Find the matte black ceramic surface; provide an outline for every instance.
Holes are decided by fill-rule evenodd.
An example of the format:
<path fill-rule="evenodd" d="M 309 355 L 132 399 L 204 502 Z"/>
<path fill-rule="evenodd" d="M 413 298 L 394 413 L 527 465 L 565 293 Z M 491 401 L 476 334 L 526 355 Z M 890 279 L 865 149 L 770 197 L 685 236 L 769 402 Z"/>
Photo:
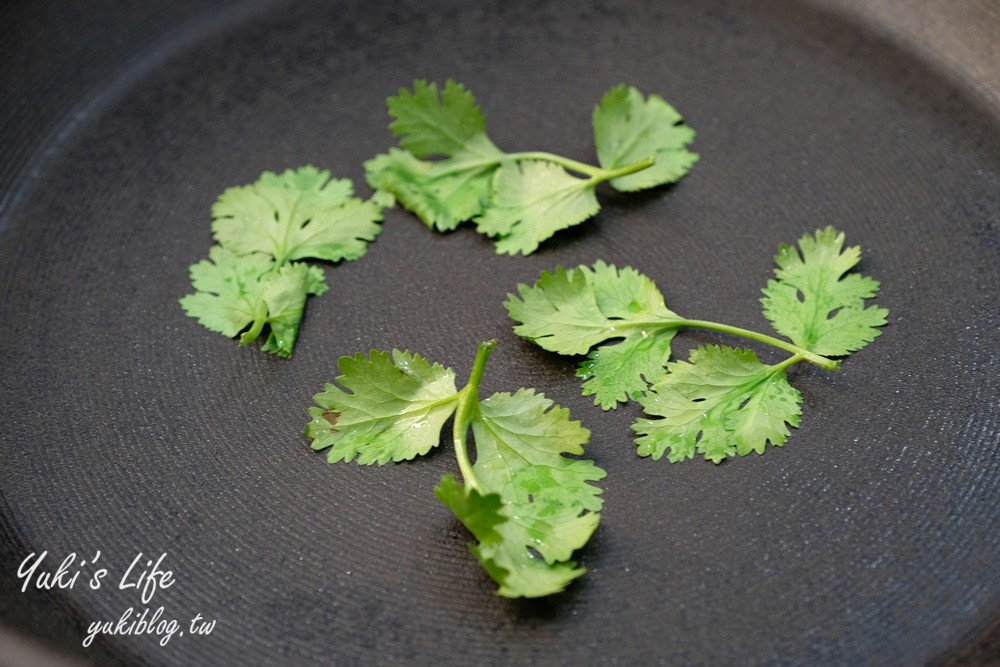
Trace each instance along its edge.
<path fill-rule="evenodd" d="M 493 2 L 379 3 L 346 1 L 224 7 L 172 36 L 89 102 L 90 112 L 48 137 L 5 136 L 15 158 L 37 149 L 34 172 L 8 169 L 0 235 L 0 331 L 2 335 L 2 612 L 6 624 L 104 664 L 571 664 L 922 664 L 946 659 L 1000 615 L 1000 424 L 998 420 L 1000 233 L 1000 120 L 956 83 L 862 25 L 796 2 Z M 366 196 L 362 162 L 392 145 L 384 99 L 417 78 L 464 81 L 485 110 L 492 139 L 508 150 L 540 149 L 592 162 L 591 108 L 608 88 L 622 81 L 669 99 L 697 131 L 698 166 L 680 184 L 637 196 L 601 190 L 602 213 L 525 258 L 501 256 L 472 229 L 437 235 L 400 208 L 389 211 L 380 237 L 361 261 L 326 267 L 330 293 L 311 299 L 293 360 L 281 360 L 208 332 L 182 313 L 176 300 L 191 289 L 186 269 L 210 248 L 209 206 L 226 187 L 254 181 L 262 171 L 314 164 L 353 180 Z M 777 246 L 832 223 L 865 250 L 860 269 L 883 283 L 878 303 L 891 310 L 884 334 L 834 374 L 799 366 L 791 379 L 805 396 L 802 423 L 784 447 L 717 466 L 698 460 L 673 465 L 636 457 L 628 426 L 641 413 L 635 403 L 607 414 L 581 396 L 574 361 L 550 355 L 514 336 L 501 304 L 506 294 L 544 269 L 604 261 L 638 268 L 659 283 L 671 307 L 685 315 L 767 330 L 758 302 Z M 537 601 L 504 601 L 467 551 L 468 535 L 430 491 L 455 466 L 449 442 L 421 461 L 384 467 L 330 466 L 301 437 L 311 396 L 337 374 L 336 358 L 376 348 L 407 348 L 468 374 L 478 340 L 498 339 L 482 390 L 541 389 L 593 432 L 587 453 L 606 469 L 604 522 L 578 559 L 590 571 L 564 594 Z M 197 614 L 218 622 L 210 636 L 100 638 L 88 649 L 79 648 L 89 623 L 143 608 L 134 589 L 117 590 L 118 579 L 139 552 L 164 561 L 177 580 L 147 605 L 185 623 Z M 20 591 L 15 569 L 27 554 L 44 550 L 53 569 L 71 551 L 88 560 L 98 549 L 109 580 L 99 591 L 80 583 L 62 592 Z M 674 347 L 679 358 L 695 345 L 739 342 L 709 333 L 683 332 Z"/>

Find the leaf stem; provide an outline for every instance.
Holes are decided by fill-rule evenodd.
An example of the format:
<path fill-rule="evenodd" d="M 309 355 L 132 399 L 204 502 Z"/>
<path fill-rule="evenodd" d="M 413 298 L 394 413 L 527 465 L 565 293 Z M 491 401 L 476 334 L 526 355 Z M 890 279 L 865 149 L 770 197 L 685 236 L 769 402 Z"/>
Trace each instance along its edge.
<path fill-rule="evenodd" d="M 745 338 L 770 345 L 789 352 L 804 360 L 827 370 L 834 371 L 839 369 L 840 362 L 806 350 L 789 342 L 764 334 L 741 328 L 709 321 L 681 319 L 677 321 L 677 325 L 716 331 Z"/>
<path fill-rule="evenodd" d="M 798 362 L 806 359 L 802 355 L 797 353 L 780 363 L 770 366 L 773 374 L 784 370 Z"/>
<path fill-rule="evenodd" d="M 805 360 L 826 370 L 835 371 L 840 369 L 840 362 L 807 350 L 787 341 L 775 337 L 738 327 L 702 320 L 691 320 L 672 315 L 656 319 L 640 321 L 622 321 L 609 331 L 623 337 L 635 332 L 678 329 L 682 327 L 690 327 L 716 331 L 764 343 L 796 355 L 796 361 Z"/>
<path fill-rule="evenodd" d="M 595 180 L 595 184 L 627 176 L 655 165 L 656 160 L 655 156 L 651 156 L 632 164 L 609 170 L 604 170 L 603 175 L 591 177 Z"/>
<path fill-rule="evenodd" d="M 262 298 L 257 304 L 254 313 L 254 320 L 250 329 L 243 333 L 240 337 L 240 345 L 248 345 L 258 338 L 264 327 L 267 322 L 268 308 L 265 301 Z"/>
<path fill-rule="evenodd" d="M 434 176 L 443 176 L 478 168 L 497 166 L 509 162 L 515 162 L 525 160 L 544 161 L 559 165 L 569 170 L 588 177 L 588 181 L 595 185 L 610 180 L 623 177 L 650 167 L 655 163 L 655 156 L 651 156 L 632 164 L 609 170 L 551 153 L 540 151 L 529 151 L 527 152 L 504 153 L 441 168 L 434 172 Z"/>
<path fill-rule="evenodd" d="M 280 251 L 275 254 L 276 261 L 275 270 L 279 269 L 287 263 L 290 252 L 288 247 L 297 210 L 302 198 L 301 193 L 294 201 L 286 219 L 280 247 Z M 271 204 L 277 212 L 280 208 Z"/>
<path fill-rule="evenodd" d="M 480 343 L 468 383 L 459 393 L 453 428 L 453 437 L 457 462 L 467 489 L 472 488 L 483 494 L 483 488 L 473 470 L 467 447 L 466 440 L 470 424 L 477 414 L 479 409 L 479 398 L 478 391 L 486 364 L 496 344 L 495 339 L 487 342 Z"/>
<path fill-rule="evenodd" d="M 523 152 L 506 154 L 505 158 L 511 160 L 537 160 L 555 163 L 568 169 L 587 176 L 597 184 L 609 180 L 622 177 L 650 167 L 655 163 L 655 157 L 649 157 L 630 165 L 611 170 L 605 169 L 547 152 L 533 151 L 535 152 Z"/>

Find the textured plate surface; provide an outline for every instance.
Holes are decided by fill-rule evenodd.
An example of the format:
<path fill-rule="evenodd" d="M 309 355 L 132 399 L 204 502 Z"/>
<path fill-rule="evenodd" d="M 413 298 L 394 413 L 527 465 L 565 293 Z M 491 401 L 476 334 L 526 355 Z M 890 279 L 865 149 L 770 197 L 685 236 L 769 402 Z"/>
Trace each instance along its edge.
<path fill-rule="evenodd" d="M 155 21 L 198 18 L 147 53 L 128 42 L 110 51 L 145 53 L 110 84 L 95 75 L 87 112 L 37 137 L 11 130 L 0 232 L 0 331 L 5 342 L 2 393 L 2 620 L 8 625 L 103 664 L 505 663 L 828 664 L 919 664 L 946 660 L 1000 615 L 1000 315 L 1000 123 L 993 107 L 866 24 L 798 2 L 597 2 L 373 3 L 346 1 L 205 8 L 190 1 L 165 18 L 152 10 L 134 35 L 157 35 Z M 366 258 L 326 269 L 331 292 L 311 300 L 294 359 L 279 360 L 201 329 L 176 303 L 190 289 L 186 267 L 208 254 L 210 205 L 225 187 L 254 181 L 261 172 L 315 163 L 364 187 L 362 162 L 393 144 L 383 99 L 416 78 L 461 80 L 479 97 L 495 143 L 509 150 L 540 149 L 593 161 L 590 110 L 605 90 L 622 81 L 669 99 L 698 132 L 699 165 L 678 185 L 635 197 L 601 190 L 602 213 L 527 258 L 500 256 L 470 228 L 439 236 L 396 208 Z M 605 414 L 580 395 L 572 361 L 549 355 L 514 336 L 501 304 L 506 294 L 549 268 L 604 261 L 635 266 L 658 282 L 672 308 L 683 314 L 766 331 L 758 300 L 777 246 L 832 223 L 865 249 L 861 270 L 883 282 L 879 303 L 891 310 L 885 334 L 833 374 L 797 367 L 791 379 L 806 396 L 802 424 L 784 448 L 715 466 L 699 460 L 676 465 L 636 458 L 629 431 L 636 405 Z M 588 454 L 607 470 L 603 524 L 579 557 L 590 572 L 562 595 L 533 602 L 502 600 L 465 548 L 469 537 L 430 492 L 441 475 L 456 469 L 448 446 L 418 462 L 383 467 L 327 466 L 301 436 L 311 395 L 336 375 L 336 358 L 375 348 L 408 348 L 467 374 L 478 340 L 499 340 L 483 392 L 537 387 L 593 430 Z M 185 623 L 197 614 L 218 622 L 210 636 L 109 636 L 82 650 L 89 623 L 146 606 Z M 45 551 L 50 570 L 72 551 L 110 570 L 105 586 L 89 588 L 90 564 L 72 589 L 20 592 L 16 566 L 30 553 Z M 177 581 L 145 604 L 117 582 L 138 552 L 163 561 Z M 675 349 L 733 341 L 707 333 L 684 332 Z M 50 119 L 70 110 L 35 94 Z M 7 53 L 8 78 L 23 65 Z M 9 104 L 8 118 L 28 117 Z"/>

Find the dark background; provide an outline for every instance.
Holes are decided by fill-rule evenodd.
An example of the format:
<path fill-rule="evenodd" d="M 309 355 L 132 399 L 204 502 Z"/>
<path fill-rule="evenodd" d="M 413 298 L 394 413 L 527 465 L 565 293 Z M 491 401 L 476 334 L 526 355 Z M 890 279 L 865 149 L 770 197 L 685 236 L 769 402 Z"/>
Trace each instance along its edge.
<path fill-rule="evenodd" d="M 635 662 L 681 664 L 981 664 L 996 658 L 1000 600 L 1000 432 L 997 421 L 1000 122 L 977 63 L 943 58 L 892 22 L 832 5 L 786 2 L 563 3 L 102 3 L 19 3 L 0 9 L 3 152 L 0 163 L 0 325 L 4 340 L 0 618 L 10 630 L 101 664 L 526 663 Z M 261 172 L 314 163 L 353 180 L 364 195 L 362 161 L 392 145 L 383 98 L 419 77 L 463 80 L 483 105 L 493 140 L 508 150 L 542 149 L 592 161 L 589 111 L 604 91 L 621 80 L 669 99 L 697 131 L 702 161 L 680 185 L 633 197 L 601 190 L 602 214 L 525 258 L 500 257 L 470 229 L 437 236 L 400 209 L 388 212 L 383 234 L 363 260 L 326 269 L 331 292 L 310 302 L 295 358 L 286 362 L 234 344 L 186 319 L 175 300 L 189 290 L 186 267 L 208 253 L 209 205 L 226 186 L 254 181 Z M 833 375 L 802 366 L 790 378 L 806 397 L 802 424 L 784 448 L 723 464 L 653 462 L 635 457 L 627 426 L 640 414 L 634 405 L 605 414 L 580 395 L 572 363 L 516 339 L 500 305 L 507 292 L 553 266 L 605 261 L 633 265 L 657 281 L 672 308 L 685 315 L 767 330 L 757 302 L 777 244 L 832 223 L 866 251 L 860 269 L 884 283 L 878 302 L 891 310 L 885 334 Z M 594 431 L 588 452 L 607 472 L 603 525 L 579 557 L 590 572 L 564 594 L 541 601 L 503 601 L 466 551 L 467 536 L 430 493 L 437 478 L 455 468 L 448 445 L 420 462 L 382 468 L 325 465 L 300 435 L 310 396 L 336 374 L 336 358 L 372 348 L 407 347 L 467 375 L 479 339 L 500 341 L 484 382 L 484 393 L 534 385 Z M 94 553 L 115 573 L 136 555 L 164 553 L 179 582 L 156 598 L 173 616 L 219 619 L 211 637 L 100 639 L 87 651 L 78 646 L 91 620 L 117 618 L 135 597 L 113 590 L 20 593 L 16 567 L 32 551 Z M 694 345 L 735 341 L 686 331 L 674 347 L 678 358 Z M 959 11 L 950 27 L 967 20 L 970 40 L 984 29 Z M 32 650 L 5 632 L 11 650 Z"/>

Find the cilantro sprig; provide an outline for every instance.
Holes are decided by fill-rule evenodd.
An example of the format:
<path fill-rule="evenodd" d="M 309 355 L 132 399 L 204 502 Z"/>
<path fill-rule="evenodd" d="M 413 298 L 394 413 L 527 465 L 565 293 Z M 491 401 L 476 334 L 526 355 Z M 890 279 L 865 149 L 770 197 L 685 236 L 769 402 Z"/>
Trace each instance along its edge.
<path fill-rule="evenodd" d="M 431 228 L 449 232 L 465 221 L 474 221 L 478 231 L 496 239 L 497 253 L 530 255 L 545 240 L 561 230 L 579 224 L 596 214 L 600 208 L 594 189 L 604 181 L 620 192 L 635 191 L 675 182 L 690 170 L 699 157 L 685 148 L 696 136 L 673 107 L 655 94 L 646 98 L 635 88 L 619 85 L 607 93 L 592 113 L 599 167 L 541 151 L 505 153 L 488 138 L 485 118 L 473 95 L 460 84 L 449 80 L 440 91 L 435 83 L 417 80 L 412 91 L 404 89 L 387 101 L 390 114 L 394 119 L 389 128 L 399 139 L 399 146 L 364 163 L 368 182 L 375 190 L 388 193 Z"/>
<path fill-rule="evenodd" d="M 569 559 L 592 535 L 600 521 L 601 489 L 589 483 L 604 478 L 605 472 L 589 460 L 563 456 L 582 454 L 590 432 L 569 418 L 569 412 L 530 388 L 479 399 L 479 385 L 495 342 L 480 344 L 467 385 L 458 390 L 453 370 L 406 351 L 380 352 L 339 359 L 340 377 L 315 396 L 305 433 L 315 451 L 326 450 L 329 463 L 355 460 L 361 464 L 399 462 L 423 455 L 439 444 L 444 423 L 453 416 L 452 438 L 462 482 L 447 473 L 433 492 L 467 528 L 479 543 L 469 549 L 499 586 L 498 594 L 505 597 L 537 597 L 557 593 L 585 571 Z M 475 461 L 470 454 L 470 429 L 475 442 Z"/>
<path fill-rule="evenodd" d="M 849 271 L 861 260 L 860 247 L 844 247 L 845 235 L 829 227 L 800 238 L 798 249 L 782 243 L 775 258 L 775 277 L 769 281 L 761 299 L 765 316 L 785 339 L 729 325 L 682 317 L 666 307 L 663 296 L 651 280 L 630 267 L 620 269 L 599 261 L 593 266 L 544 272 L 534 286 L 518 285 L 518 295 L 510 294 L 504 305 L 516 323 L 515 332 L 547 350 L 568 356 L 589 353 L 576 372 L 585 380 L 582 391 L 606 411 L 631 398 L 637 400 L 652 419 L 640 419 L 635 426 L 639 455 L 678 461 L 699 453 L 717 463 L 736 454 L 763 453 L 768 442 L 779 447 L 788 439 L 788 426 L 799 426 L 801 395 L 787 381 L 787 368 L 804 361 L 828 370 L 838 370 L 840 362 L 832 357 L 844 357 L 872 342 L 887 321 L 888 310 L 864 302 L 878 293 L 879 282 Z M 686 327 L 706 329 L 773 346 L 791 355 L 777 364 L 764 365 L 751 350 L 715 345 L 694 349 L 688 362 L 669 362 L 671 342 L 679 329 Z"/>
<path fill-rule="evenodd" d="M 209 329 L 229 337 L 239 336 L 241 346 L 250 344 L 268 330 L 261 350 L 285 357 L 291 357 L 308 295 L 321 295 L 328 290 L 322 268 L 296 260 L 317 259 L 332 262 L 357 259 L 365 254 L 368 245 L 381 231 L 382 210 L 388 203 L 383 195 L 366 201 L 353 197 L 353 184 L 347 179 L 330 179 L 330 172 L 307 166 L 277 174 L 266 172 L 253 184 L 226 189 L 212 207 L 212 232 L 217 244 L 210 249 L 209 257 L 191 266 L 190 275 L 195 292 L 179 300 L 185 312 Z"/>

